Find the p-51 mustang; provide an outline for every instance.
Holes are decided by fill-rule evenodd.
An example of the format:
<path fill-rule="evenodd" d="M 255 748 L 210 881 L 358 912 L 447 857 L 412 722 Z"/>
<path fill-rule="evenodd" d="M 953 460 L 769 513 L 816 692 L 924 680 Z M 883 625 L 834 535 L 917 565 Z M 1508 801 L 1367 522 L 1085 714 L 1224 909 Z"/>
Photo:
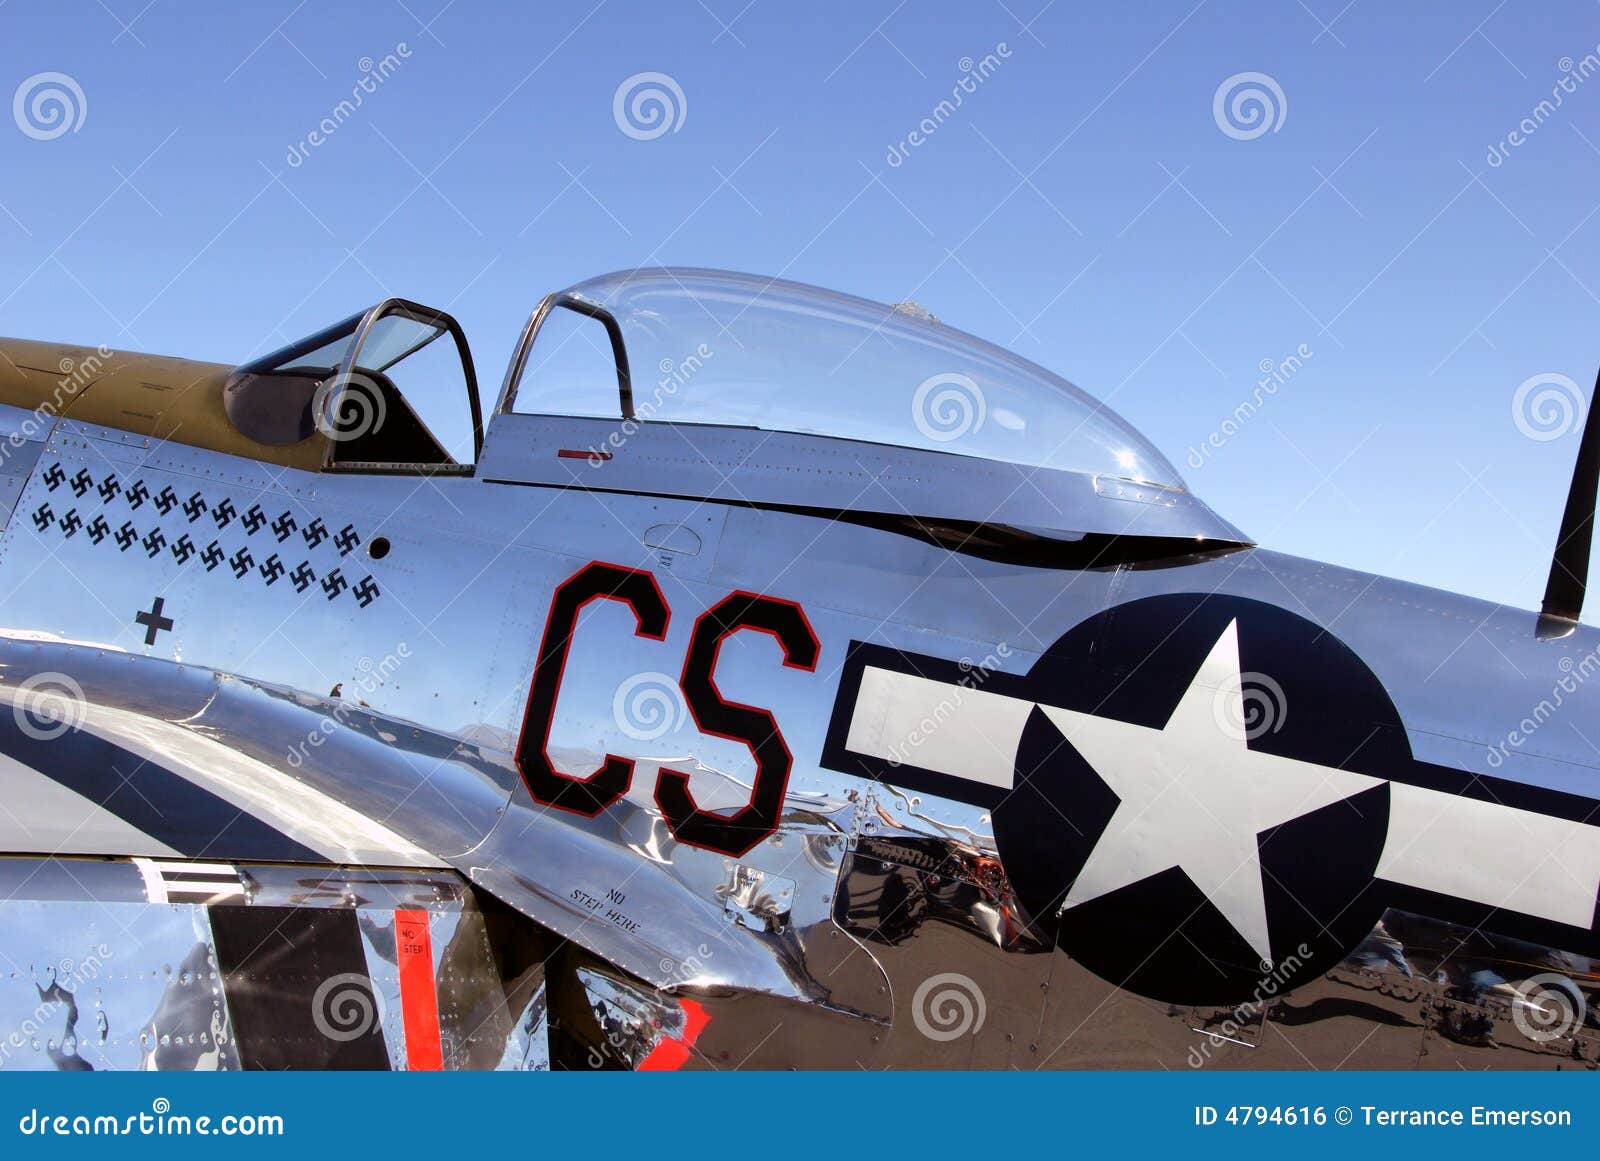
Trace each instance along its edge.
<path fill-rule="evenodd" d="M 1560 1066 L 1600 1059 L 1591 1003 L 1600 883 L 1600 634 L 1579 626 L 1600 442 L 1591 416 L 1540 615 L 1271 553 L 1208 508 L 1135 430 L 1073 385 L 905 304 L 890 307 L 779 281 L 697 270 L 645 270 L 590 280 L 541 302 L 521 337 L 487 426 L 466 341 L 448 314 L 394 299 L 240 368 L 16 340 L 0 343 L 0 851 L 0 1067 L 94 1068 L 1261 1067 Z"/>

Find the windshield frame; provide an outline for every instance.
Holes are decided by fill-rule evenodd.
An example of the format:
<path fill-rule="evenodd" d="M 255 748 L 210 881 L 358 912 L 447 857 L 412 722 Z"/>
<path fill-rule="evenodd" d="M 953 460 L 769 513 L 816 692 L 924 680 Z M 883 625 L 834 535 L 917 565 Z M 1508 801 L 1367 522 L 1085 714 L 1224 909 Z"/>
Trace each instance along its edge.
<path fill-rule="evenodd" d="M 610 311 L 575 292 L 568 290 L 547 295 L 535 309 L 524 328 L 503 382 L 501 391 L 493 415 L 511 413 L 529 357 L 540 330 L 555 309 L 568 309 L 600 322 L 606 331 L 612 350 L 618 385 L 620 419 L 635 420 L 631 375 L 627 349 L 618 321 Z"/>

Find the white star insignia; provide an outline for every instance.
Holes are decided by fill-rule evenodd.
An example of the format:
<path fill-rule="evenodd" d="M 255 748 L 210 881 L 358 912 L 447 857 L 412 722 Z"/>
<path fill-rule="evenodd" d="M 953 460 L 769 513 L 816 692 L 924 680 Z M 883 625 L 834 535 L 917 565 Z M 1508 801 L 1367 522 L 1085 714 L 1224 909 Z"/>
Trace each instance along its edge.
<path fill-rule="evenodd" d="M 1039 707 L 1121 801 L 1067 894 L 1064 911 L 1174 867 L 1181 869 L 1265 962 L 1273 960 L 1257 836 L 1262 832 L 1382 784 L 1382 779 L 1251 750 L 1243 733 L 1225 725 L 1245 720 L 1236 623 L 1231 621 L 1208 654 L 1165 725 L 1160 730 L 1046 705 Z"/>

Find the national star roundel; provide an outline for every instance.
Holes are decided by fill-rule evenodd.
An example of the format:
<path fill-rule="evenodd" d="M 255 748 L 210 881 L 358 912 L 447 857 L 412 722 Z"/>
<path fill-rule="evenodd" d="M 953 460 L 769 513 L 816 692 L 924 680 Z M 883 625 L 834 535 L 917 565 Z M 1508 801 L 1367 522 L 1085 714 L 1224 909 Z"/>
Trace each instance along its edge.
<path fill-rule="evenodd" d="M 1020 900 L 1066 951 L 1099 975 L 1135 992 L 1174 1003 L 1230 1003 L 1321 976 L 1371 932 L 1383 910 L 1371 887 L 1388 829 L 1389 783 L 1361 775 L 1411 758 L 1398 714 L 1380 682 L 1350 649 L 1314 623 L 1274 606 L 1236 597 L 1163 596 L 1138 600 L 1086 621 L 1060 640 L 1028 675 L 1043 703 L 1138 729 L 1081 730 L 1040 708 L 1031 712 L 1017 752 L 1015 789 L 993 811 L 996 843 Z M 1280 782 L 1272 810 L 1251 817 L 1251 798 Z M 1204 778 L 1198 771 L 1211 762 L 1232 767 Z"/>
<path fill-rule="evenodd" d="M 1383 774 L 1413 761 L 1398 713 L 1376 676 L 1348 647 L 1315 623 L 1265 602 L 1210 593 L 1141 598 L 1088 618 L 1059 639 L 1024 677 L 995 673 L 980 683 L 951 663 L 860 644 L 845 672 L 826 757 L 835 768 L 868 771 L 890 783 L 990 806 L 998 853 L 1018 900 L 1036 926 L 1097 975 L 1133 992 L 1175 1004 L 1233 1004 L 1287 990 L 1327 972 L 1371 933 L 1385 906 L 1373 881 L 1388 829 L 1390 787 Z M 956 762 L 955 757 L 910 753 L 890 763 L 865 761 L 853 747 L 852 708 L 864 700 L 863 671 L 893 671 L 972 690 L 960 712 L 1018 715 L 1014 769 L 980 774 L 989 785 L 918 767 Z"/>

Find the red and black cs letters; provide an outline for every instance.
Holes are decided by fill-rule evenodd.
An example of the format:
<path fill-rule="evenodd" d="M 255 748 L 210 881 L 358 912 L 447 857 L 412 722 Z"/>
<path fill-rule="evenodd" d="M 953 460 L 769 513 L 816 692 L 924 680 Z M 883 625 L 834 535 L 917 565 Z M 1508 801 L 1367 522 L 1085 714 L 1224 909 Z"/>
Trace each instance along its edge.
<path fill-rule="evenodd" d="M 715 671 L 722 644 L 735 633 L 747 630 L 771 634 L 783 649 L 784 666 L 814 672 L 820 644 L 801 607 L 792 601 L 735 591 L 698 618 L 689 643 L 679 684 L 690 712 L 701 732 L 746 744 L 758 767 L 748 804 L 728 815 L 701 809 L 692 795 L 687 774 L 663 768 L 658 777 L 654 799 L 678 841 L 732 856 L 742 855 L 777 829 L 793 759 L 772 712 L 726 700 L 716 686 Z M 592 817 L 624 796 L 632 780 L 634 761 L 609 753 L 598 771 L 581 776 L 557 771 L 548 755 L 548 739 L 577 617 L 592 600 L 616 600 L 628 606 L 635 616 L 637 635 L 656 640 L 665 639 L 671 611 L 652 575 L 646 571 L 594 561 L 555 589 L 538 655 L 527 708 L 515 758 L 531 796 L 540 803 Z"/>

